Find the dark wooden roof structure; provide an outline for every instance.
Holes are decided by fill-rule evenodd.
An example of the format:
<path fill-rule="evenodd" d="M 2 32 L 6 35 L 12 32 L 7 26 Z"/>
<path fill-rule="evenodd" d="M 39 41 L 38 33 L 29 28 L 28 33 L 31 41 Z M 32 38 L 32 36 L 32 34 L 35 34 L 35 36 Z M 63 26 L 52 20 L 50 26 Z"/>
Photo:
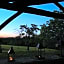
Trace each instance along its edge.
<path fill-rule="evenodd" d="M 48 11 L 34 8 L 30 7 L 27 6 L 34 5 L 38 5 L 42 4 L 53 3 L 57 6 L 64 12 L 64 7 L 60 4 L 57 2 L 63 2 L 64 0 L 3 0 L 5 1 L 1 0 L 0 3 L 0 8 L 9 10 L 18 11 L 18 12 L 9 18 L 3 23 L 0 25 L 0 30 L 3 28 L 10 22 L 19 15 L 24 12 L 25 13 L 29 13 L 39 15 L 51 17 L 57 18 L 64 19 L 64 14 L 61 14 Z"/>

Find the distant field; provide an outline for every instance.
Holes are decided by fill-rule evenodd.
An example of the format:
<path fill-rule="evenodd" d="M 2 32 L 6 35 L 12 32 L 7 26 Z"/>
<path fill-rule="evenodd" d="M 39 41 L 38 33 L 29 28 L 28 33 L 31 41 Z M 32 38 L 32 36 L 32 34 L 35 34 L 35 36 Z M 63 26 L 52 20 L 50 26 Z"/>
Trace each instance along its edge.
<path fill-rule="evenodd" d="M 15 57 L 24 57 L 28 56 L 29 57 L 33 57 L 37 55 L 38 55 L 38 49 L 35 47 L 30 47 L 30 49 L 31 50 L 27 51 L 27 47 L 25 46 L 13 46 L 15 53 Z M 0 58 L 7 58 L 8 52 L 9 48 L 10 50 L 11 45 L 1 45 L 2 47 L 2 53 L 0 53 Z M 46 47 L 45 52 L 45 54 L 58 54 L 56 53 L 60 54 L 61 53 L 57 50 L 53 49 L 47 49 Z M 42 49 L 42 56 L 44 53 L 44 49 Z"/>

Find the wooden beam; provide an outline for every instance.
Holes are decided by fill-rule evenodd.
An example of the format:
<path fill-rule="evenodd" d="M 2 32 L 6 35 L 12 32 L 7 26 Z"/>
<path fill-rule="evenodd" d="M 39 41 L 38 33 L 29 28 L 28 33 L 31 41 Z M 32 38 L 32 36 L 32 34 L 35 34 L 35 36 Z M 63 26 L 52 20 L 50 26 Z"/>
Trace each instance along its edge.
<path fill-rule="evenodd" d="M 57 18 L 62 19 L 64 19 L 64 14 L 62 14 L 51 12 L 39 9 L 28 7 L 26 7 L 24 11 L 26 13 L 34 14 L 44 16 Z"/>
<path fill-rule="evenodd" d="M 50 3 L 60 2 L 64 1 L 64 0 L 26 0 L 25 3 L 25 4 L 30 5 L 37 5 Z"/>
<path fill-rule="evenodd" d="M 25 6 L 36 5 L 45 4 L 49 3 L 62 2 L 64 1 L 64 0 L 13 0 L 16 2 L 12 4 L 8 3 L 8 1 L 14 1 L 12 0 L 3 0 L 5 1 L 1 0 L 0 3 L 0 8 L 2 8 L 12 10 L 18 11 L 18 9 L 25 7 L 23 6 L 27 7 Z"/>
<path fill-rule="evenodd" d="M 60 8 L 60 11 L 61 9 L 64 13 L 64 7 L 57 2 L 53 3 Z"/>
<path fill-rule="evenodd" d="M 23 12 L 18 12 L 12 16 L 3 23 L 0 25 L 0 30 L 3 28 L 14 19 Z"/>

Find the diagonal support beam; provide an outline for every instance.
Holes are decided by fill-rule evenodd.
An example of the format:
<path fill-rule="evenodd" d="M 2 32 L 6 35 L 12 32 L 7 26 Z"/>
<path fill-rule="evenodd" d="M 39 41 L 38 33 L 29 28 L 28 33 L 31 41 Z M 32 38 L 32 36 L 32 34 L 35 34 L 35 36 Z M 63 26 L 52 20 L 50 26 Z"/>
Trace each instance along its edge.
<path fill-rule="evenodd" d="M 64 12 L 64 7 L 57 2 L 53 3 L 57 6 Z"/>
<path fill-rule="evenodd" d="M 23 12 L 18 12 L 12 16 L 3 23 L 0 25 L 0 30 L 3 28 L 14 19 Z"/>
<path fill-rule="evenodd" d="M 34 8 L 28 7 L 26 7 L 24 11 L 25 13 L 29 13 L 38 15 L 51 17 L 57 18 L 64 19 L 64 14 L 62 14 L 51 12 L 47 11 Z"/>

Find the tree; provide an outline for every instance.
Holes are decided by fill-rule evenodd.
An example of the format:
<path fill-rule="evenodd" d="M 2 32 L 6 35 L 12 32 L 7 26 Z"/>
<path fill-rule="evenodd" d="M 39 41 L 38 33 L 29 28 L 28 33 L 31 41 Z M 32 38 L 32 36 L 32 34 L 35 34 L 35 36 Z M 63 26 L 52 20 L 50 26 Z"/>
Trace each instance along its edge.
<path fill-rule="evenodd" d="M 38 35 L 36 33 L 37 33 L 37 31 L 39 30 L 39 28 L 37 28 L 37 25 L 34 24 L 31 24 L 31 27 L 28 27 L 27 25 L 22 25 L 20 26 L 21 31 L 23 31 L 26 34 L 25 37 L 27 38 L 25 40 L 27 45 L 27 50 L 29 50 L 29 46 L 30 46 L 30 44 L 37 42 L 35 40 L 37 40 L 36 37 Z M 34 40 L 33 39 L 34 39 Z M 35 45 L 35 44 L 34 45 Z"/>
<path fill-rule="evenodd" d="M 40 38 L 42 44 L 43 42 L 43 47 L 46 47 L 47 35 L 47 26 L 44 24 L 39 26 L 41 26 L 40 34 Z"/>
<path fill-rule="evenodd" d="M 29 52 L 29 48 L 30 42 L 29 44 L 30 38 L 30 37 L 33 33 L 31 28 L 27 27 L 27 25 L 23 25 L 19 26 L 22 27 L 20 29 L 26 33 L 26 37 L 25 35 L 27 42 L 26 40 L 27 44 L 27 49 Z"/>
<path fill-rule="evenodd" d="M 47 25 L 42 26 L 41 29 L 41 34 L 40 34 L 42 39 L 44 39 L 45 40 L 47 45 L 49 46 L 53 45 L 53 49 L 54 48 L 56 43 L 60 44 L 58 43 L 60 39 L 62 41 L 64 42 L 64 19 L 60 19 L 56 18 L 53 19 L 52 19 L 48 22 L 47 20 Z M 54 11 L 56 12 L 54 13 L 59 13 L 60 15 L 61 12 Z M 63 42 L 62 44 L 64 44 Z"/>

